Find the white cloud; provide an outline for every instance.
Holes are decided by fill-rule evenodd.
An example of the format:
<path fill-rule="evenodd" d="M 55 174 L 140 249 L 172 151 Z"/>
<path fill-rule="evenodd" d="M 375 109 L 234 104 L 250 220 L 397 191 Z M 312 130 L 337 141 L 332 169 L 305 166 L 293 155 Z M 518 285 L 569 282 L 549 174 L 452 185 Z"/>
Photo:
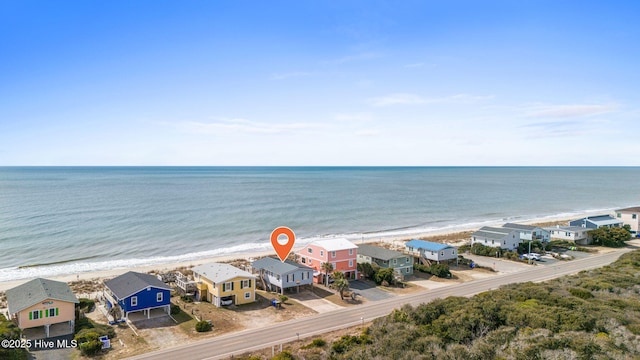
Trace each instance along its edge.
<path fill-rule="evenodd" d="M 224 131 L 247 133 L 270 134 L 275 134 L 293 131 L 315 129 L 323 127 L 323 124 L 302 122 L 284 123 L 271 123 L 250 121 L 245 119 L 236 118 L 234 119 L 220 119 L 215 122 L 205 122 L 189 121 L 180 123 L 178 127 L 183 130 L 188 132 L 202 134 L 215 134 Z"/>
<path fill-rule="evenodd" d="M 354 134 L 358 136 L 364 136 L 368 137 L 380 135 L 381 133 L 381 131 L 380 130 L 372 129 L 363 129 L 365 130 L 360 130 L 355 132 Z"/>
<path fill-rule="evenodd" d="M 275 73 L 270 76 L 270 80 L 283 80 L 291 78 L 302 77 L 303 77 L 311 75 L 313 74 L 309 72 L 295 71 L 296 72 L 280 73 Z"/>
<path fill-rule="evenodd" d="M 596 105 L 576 104 L 569 105 L 551 105 L 541 106 L 525 115 L 525 117 L 538 118 L 562 118 L 583 117 L 599 115 L 617 111 L 618 105 L 614 104 Z"/>
<path fill-rule="evenodd" d="M 397 93 L 375 98 L 369 100 L 370 104 L 375 107 L 380 107 L 403 104 L 421 104 L 444 103 L 470 103 L 492 99 L 493 95 L 487 96 L 480 96 L 465 94 L 458 94 L 445 97 L 435 98 L 422 97 L 422 96 L 416 94 L 402 93 Z"/>

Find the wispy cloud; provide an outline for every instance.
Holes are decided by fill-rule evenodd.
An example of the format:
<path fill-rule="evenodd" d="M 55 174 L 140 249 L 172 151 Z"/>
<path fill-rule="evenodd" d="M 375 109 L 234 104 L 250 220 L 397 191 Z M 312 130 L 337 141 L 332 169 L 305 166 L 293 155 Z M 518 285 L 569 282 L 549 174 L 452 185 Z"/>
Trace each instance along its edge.
<path fill-rule="evenodd" d="M 236 118 L 234 119 L 220 119 L 214 122 L 205 122 L 189 121 L 180 123 L 179 128 L 185 131 L 201 134 L 215 134 L 224 131 L 228 131 L 244 133 L 271 134 L 275 134 L 295 131 L 317 129 L 323 127 L 323 124 L 306 122 L 278 123 L 271 123 L 250 121 L 245 119 Z"/>
<path fill-rule="evenodd" d="M 364 52 L 355 54 L 348 55 L 332 60 L 327 61 L 326 63 L 342 64 L 356 61 L 373 59 L 382 57 L 383 55 L 379 53 L 375 52 Z"/>
<path fill-rule="evenodd" d="M 368 113 L 351 113 L 349 114 L 345 113 L 341 113 L 343 114 L 338 114 L 334 115 L 334 119 L 341 122 L 366 122 L 371 120 L 372 119 L 372 115 Z"/>
<path fill-rule="evenodd" d="M 295 72 L 279 73 L 275 73 L 270 75 L 270 80 L 283 80 L 291 78 L 301 77 L 305 77 L 313 74 L 310 72 L 296 71 Z"/>
<path fill-rule="evenodd" d="M 370 99 L 368 102 L 375 107 L 380 107 L 403 104 L 422 104 L 445 103 L 470 103 L 480 101 L 488 100 L 493 98 L 493 96 L 478 96 L 466 94 L 458 94 L 445 97 L 432 98 L 420 96 L 416 94 L 402 93 L 398 93 Z"/>
<path fill-rule="evenodd" d="M 359 136 L 368 137 L 376 136 L 381 134 L 382 133 L 380 130 L 372 129 L 363 129 L 365 130 L 360 130 L 355 132 L 355 135 Z"/>
<path fill-rule="evenodd" d="M 577 104 L 571 104 L 569 105 L 549 105 L 538 108 L 525 115 L 526 117 L 537 118 L 561 118 L 582 117 L 593 116 L 613 112 L 618 109 L 618 105 L 614 104 L 595 105 Z"/>
<path fill-rule="evenodd" d="M 535 122 L 522 125 L 520 128 L 525 131 L 525 136 L 535 138 L 575 137 L 584 136 L 599 133 L 611 133 L 610 122 L 606 120 L 558 120 L 554 121 L 547 121 Z"/>

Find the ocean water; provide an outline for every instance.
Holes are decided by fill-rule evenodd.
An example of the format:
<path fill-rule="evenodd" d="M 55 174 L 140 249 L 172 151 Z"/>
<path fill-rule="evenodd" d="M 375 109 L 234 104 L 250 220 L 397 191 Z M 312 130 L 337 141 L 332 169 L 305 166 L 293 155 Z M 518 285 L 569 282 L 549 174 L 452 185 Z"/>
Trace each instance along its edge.
<path fill-rule="evenodd" d="M 343 236 L 353 240 L 375 237 L 407 236 L 445 229 L 459 229 L 491 223 L 537 219 L 554 216 L 567 216 L 593 210 L 609 212 L 615 208 L 640 205 L 640 167 L 353 167 L 0 167 L 0 281 L 180 261 L 228 254 L 270 250 L 269 234 L 277 226 L 288 226 L 295 231 L 298 245 L 322 237 Z"/>

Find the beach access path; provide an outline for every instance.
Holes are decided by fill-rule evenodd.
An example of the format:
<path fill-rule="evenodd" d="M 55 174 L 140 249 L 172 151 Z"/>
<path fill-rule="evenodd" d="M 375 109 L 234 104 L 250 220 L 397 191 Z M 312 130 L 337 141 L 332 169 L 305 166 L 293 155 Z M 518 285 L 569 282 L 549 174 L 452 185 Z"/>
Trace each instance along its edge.
<path fill-rule="evenodd" d="M 564 262 L 549 266 L 528 268 L 523 270 L 412 294 L 368 303 L 361 306 L 345 308 L 294 320 L 273 324 L 267 328 L 251 329 L 216 337 L 185 345 L 140 355 L 130 358 L 135 360 L 152 359 L 174 359 L 181 358 L 214 360 L 228 358 L 232 356 L 263 349 L 336 330 L 359 325 L 387 315 L 394 309 L 407 304 L 414 306 L 440 298 L 451 296 L 470 296 L 508 284 L 532 281 L 539 282 L 607 265 L 618 259 L 624 253 L 635 249 L 628 247 L 610 252 L 572 261 Z"/>

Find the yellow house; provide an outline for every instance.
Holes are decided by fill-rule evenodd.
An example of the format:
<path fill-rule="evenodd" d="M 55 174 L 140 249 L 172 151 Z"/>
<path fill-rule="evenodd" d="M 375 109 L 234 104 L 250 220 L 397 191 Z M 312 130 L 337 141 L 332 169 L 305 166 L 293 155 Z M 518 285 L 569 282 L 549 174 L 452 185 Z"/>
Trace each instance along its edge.
<path fill-rule="evenodd" d="M 256 277 L 252 274 L 227 264 L 215 263 L 209 263 L 192 268 L 197 290 L 196 297 L 199 300 L 209 301 L 218 307 L 234 304 L 237 305 L 250 303 L 255 301 L 255 283 Z"/>
<path fill-rule="evenodd" d="M 10 317 L 22 330 L 33 329 L 30 333 L 36 338 L 65 335 L 73 333 L 75 317 L 75 305 L 79 301 L 66 283 L 38 278 L 6 291 L 8 309 Z"/>

